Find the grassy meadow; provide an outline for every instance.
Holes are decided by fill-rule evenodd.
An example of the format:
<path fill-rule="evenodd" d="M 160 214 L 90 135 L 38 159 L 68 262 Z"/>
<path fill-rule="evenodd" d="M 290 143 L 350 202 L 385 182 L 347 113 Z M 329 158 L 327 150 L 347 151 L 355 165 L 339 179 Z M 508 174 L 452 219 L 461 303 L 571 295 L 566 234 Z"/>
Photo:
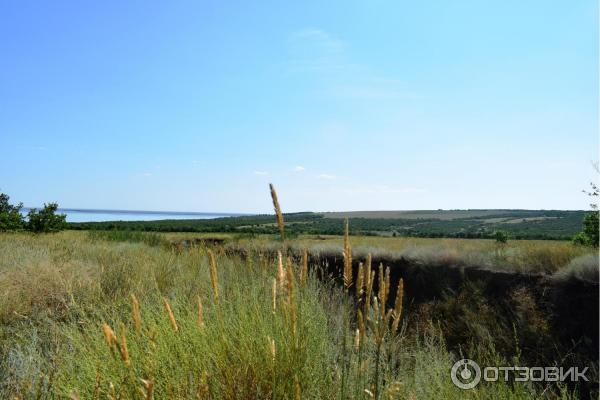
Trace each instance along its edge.
<path fill-rule="evenodd" d="M 486 399 L 577 398 L 577 394 L 560 385 L 550 388 L 524 383 L 481 384 L 468 392 L 453 386 L 448 370 L 461 355 L 447 348 L 438 322 L 431 320 L 415 323 L 399 303 L 391 310 L 381 309 L 382 299 L 399 288 L 368 292 L 368 280 L 351 284 L 364 288 L 358 300 L 331 282 L 317 279 L 311 266 L 282 259 L 281 263 L 257 251 L 243 260 L 214 247 L 214 264 L 207 248 L 198 245 L 180 252 L 162 244 L 182 236 L 124 237 L 70 231 L 45 235 L 20 233 L 0 234 L 0 398 L 15 399 L 69 398 L 74 399 L 224 399 L 247 398 L 287 399 L 365 399 L 372 398 L 433 399 Z M 383 243 L 387 251 L 402 251 L 415 246 L 415 239 L 350 238 L 352 245 L 369 247 Z M 481 341 L 475 350 L 480 359 L 502 366 L 514 361 L 504 358 L 493 346 Z M 434 242 L 462 251 L 473 246 L 490 247 L 488 242 Z M 580 255 L 580 250 L 556 247 L 552 252 L 567 251 L 560 265 Z M 319 239 L 299 239 L 297 246 L 312 246 Z M 325 240 L 337 246 L 341 238 Z"/>
<path fill-rule="evenodd" d="M 390 259 L 404 257 L 425 263 L 438 263 L 460 265 L 491 269 L 532 273 L 552 274 L 569 267 L 573 263 L 584 263 L 593 268 L 596 264 L 597 252 L 594 248 L 575 245 L 569 241 L 559 240 L 509 240 L 501 245 L 492 239 L 420 238 L 404 237 L 359 236 L 351 236 L 353 251 L 364 258 L 368 253 Z M 252 235 L 200 233 L 165 233 L 160 235 L 151 233 L 144 235 L 140 232 L 114 231 L 107 235 L 116 239 L 121 235 L 140 236 L 140 238 L 163 238 L 166 242 L 175 243 L 205 238 L 217 238 L 226 240 L 226 245 L 232 248 L 242 248 L 255 250 L 276 249 L 281 245 L 276 235 Z M 343 237 L 338 235 L 301 235 L 291 240 L 290 247 L 297 250 L 308 249 L 314 254 L 327 253 L 342 254 Z"/>

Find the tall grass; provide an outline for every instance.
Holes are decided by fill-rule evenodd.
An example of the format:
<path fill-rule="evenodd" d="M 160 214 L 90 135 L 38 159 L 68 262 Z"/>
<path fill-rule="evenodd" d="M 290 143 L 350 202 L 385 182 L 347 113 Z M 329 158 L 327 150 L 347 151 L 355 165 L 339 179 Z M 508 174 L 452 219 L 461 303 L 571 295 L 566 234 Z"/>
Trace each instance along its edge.
<path fill-rule="evenodd" d="M 159 246 L 169 244 L 160 234 L 149 232 L 114 230 L 110 231 L 104 231 L 92 230 L 88 232 L 88 237 L 92 240 L 101 240 L 125 242 L 139 242 L 144 243 L 150 246 Z"/>
<path fill-rule="evenodd" d="M 387 294 L 385 272 L 379 286 L 381 293 L 372 293 L 373 271 L 361 277 L 360 299 L 353 299 L 331 283 L 316 279 L 311 266 L 295 265 L 282 254 L 281 264 L 255 253 L 244 260 L 217 252 L 212 255 L 200 247 L 180 252 L 142 242 L 91 240 L 80 234 L 66 232 L 50 236 L 0 235 L 0 398 L 163 399 L 302 398 L 306 399 L 371 398 L 526 399 L 542 395 L 535 387 L 498 383 L 479 386 L 477 390 L 463 391 L 452 385 L 448 371 L 458 356 L 448 352 L 436 328 L 423 335 L 407 336 L 400 320 L 400 309 L 386 310 L 383 301 Z M 558 393 L 557 398 L 571 398 L 567 393 Z"/>

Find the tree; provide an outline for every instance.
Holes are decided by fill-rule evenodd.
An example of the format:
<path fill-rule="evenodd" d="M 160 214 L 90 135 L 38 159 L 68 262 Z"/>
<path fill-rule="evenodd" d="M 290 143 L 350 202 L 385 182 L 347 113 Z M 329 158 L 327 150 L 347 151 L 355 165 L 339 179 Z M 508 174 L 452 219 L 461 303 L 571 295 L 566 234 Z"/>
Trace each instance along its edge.
<path fill-rule="evenodd" d="M 587 214 L 584 218 L 583 225 L 583 230 L 575 235 L 572 240 L 574 244 L 598 247 L 599 245 L 599 217 L 598 204 L 595 203 L 596 199 L 600 196 L 600 189 L 596 183 L 592 182 L 590 184 L 591 189 L 588 191 L 584 190 L 582 191 L 593 199 L 593 201 L 590 205 L 592 211 Z M 600 170 L 597 163 L 593 166 L 600 175 Z"/>
<path fill-rule="evenodd" d="M 500 230 L 496 230 L 494 234 L 494 237 L 496 241 L 496 243 L 500 244 L 504 244 L 507 243 L 508 239 L 508 234 L 505 232 Z"/>
<path fill-rule="evenodd" d="M 17 206 L 9 204 L 10 197 L 4 193 L 0 193 L 0 231 L 18 230 L 23 228 L 23 217 L 21 213 L 21 210 L 23 206 L 21 202 Z"/>
<path fill-rule="evenodd" d="M 575 235 L 572 240 L 574 244 L 597 247 L 599 246 L 599 212 L 595 210 L 585 215 L 583 223 L 583 230 Z"/>
<path fill-rule="evenodd" d="M 64 227 L 66 219 L 66 215 L 62 214 L 56 214 L 58 207 L 58 203 L 45 203 L 43 208 L 39 211 L 35 208 L 30 210 L 28 214 L 28 219 L 27 228 L 31 231 L 38 233 L 43 232 L 56 232 L 62 230 Z"/>

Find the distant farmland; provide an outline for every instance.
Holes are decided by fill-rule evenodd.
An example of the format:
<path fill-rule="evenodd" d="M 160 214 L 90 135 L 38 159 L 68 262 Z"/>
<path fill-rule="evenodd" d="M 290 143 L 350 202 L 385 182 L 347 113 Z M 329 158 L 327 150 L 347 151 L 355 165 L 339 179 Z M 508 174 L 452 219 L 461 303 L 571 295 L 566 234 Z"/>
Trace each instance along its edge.
<path fill-rule="evenodd" d="M 312 213 L 310 212 L 285 214 L 286 228 L 290 234 L 342 234 L 342 218 L 351 219 L 352 234 L 388 236 L 429 237 L 491 238 L 497 230 L 506 231 L 511 239 L 544 239 L 567 240 L 580 230 L 586 211 L 539 210 L 416 210 L 412 211 L 367 211 Z M 79 230 L 93 229 L 174 232 L 223 232 L 247 234 L 274 234 L 277 230 L 271 215 L 229 217 L 203 220 L 192 219 L 178 220 L 94 222 L 86 223 L 70 223 L 68 228 Z"/>
<path fill-rule="evenodd" d="M 360 211 L 338 212 L 329 212 L 321 213 L 327 218 L 356 218 L 379 219 L 432 219 L 447 220 L 486 217 L 495 216 L 502 213 L 513 213 L 517 214 L 523 212 L 529 212 L 526 210 L 396 210 L 398 211 L 391 210 L 389 211 Z"/>

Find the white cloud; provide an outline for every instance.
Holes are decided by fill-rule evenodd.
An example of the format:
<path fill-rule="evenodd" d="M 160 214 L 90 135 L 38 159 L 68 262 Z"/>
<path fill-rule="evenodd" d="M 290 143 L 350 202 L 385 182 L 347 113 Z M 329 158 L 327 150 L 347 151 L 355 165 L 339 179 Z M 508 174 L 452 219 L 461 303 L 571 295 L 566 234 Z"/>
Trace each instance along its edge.
<path fill-rule="evenodd" d="M 152 173 L 150 172 L 145 172 L 141 174 L 146 177 L 152 176 Z"/>
<path fill-rule="evenodd" d="M 322 174 L 318 175 L 318 178 L 324 180 L 332 180 L 336 179 L 336 176 L 331 174 Z"/>
<path fill-rule="evenodd" d="M 257 171 L 256 169 L 253 173 L 258 176 L 263 176 L 268 175 L 268 172 L 266 171 Z"/>
<path fill-rule="evenodd" d="M 305 171 L 305 167 L 299 165 L 294 167 L 294 172 L 301 172 Z"/>

